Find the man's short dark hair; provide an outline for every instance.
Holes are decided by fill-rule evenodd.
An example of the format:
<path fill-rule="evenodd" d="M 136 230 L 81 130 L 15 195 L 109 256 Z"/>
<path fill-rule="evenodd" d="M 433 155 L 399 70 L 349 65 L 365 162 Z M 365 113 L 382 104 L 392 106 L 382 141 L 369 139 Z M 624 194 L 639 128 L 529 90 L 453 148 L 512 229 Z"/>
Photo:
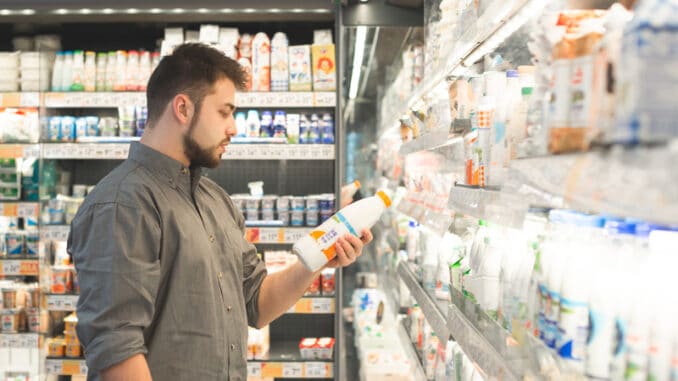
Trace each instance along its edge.
<path fill-rule="evenodd" d="M 226 78 L 232 81 L 237 89 L 246 90 L 246 74 L 241 65 L 218 50 L 207 45 L 198 43 L 187 43 L 177 47 L 171 55 L 163 57 L 151 76 L 148 83 L 146 93 L 148 112 L 148 123 L 150 128 L 159 119 L 169 102 L 178 94 L 186 94 L 195 105 L 195 114 L 199 113 L 204 97 L 210 92 L 217 81 Z"/>

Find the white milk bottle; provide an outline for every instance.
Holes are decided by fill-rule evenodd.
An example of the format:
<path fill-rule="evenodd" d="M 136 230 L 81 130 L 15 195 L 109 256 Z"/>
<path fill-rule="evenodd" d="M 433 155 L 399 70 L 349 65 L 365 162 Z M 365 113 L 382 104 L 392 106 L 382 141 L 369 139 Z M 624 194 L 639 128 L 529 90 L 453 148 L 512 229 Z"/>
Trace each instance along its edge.
<path fill-rule="evenodd" d="M 295 243 L 292 250 L 300 259 L 309 270 L 315 272 L 336 256 L 334 243 L 340 238 L 349 233 L 359 237 L 363 229 L 370 228 L 377 222 L 381 215 L 391 204 L 391 198 L 383 189 L 374 196 L 360 200 L 342 209 L 325 222 Z"/>

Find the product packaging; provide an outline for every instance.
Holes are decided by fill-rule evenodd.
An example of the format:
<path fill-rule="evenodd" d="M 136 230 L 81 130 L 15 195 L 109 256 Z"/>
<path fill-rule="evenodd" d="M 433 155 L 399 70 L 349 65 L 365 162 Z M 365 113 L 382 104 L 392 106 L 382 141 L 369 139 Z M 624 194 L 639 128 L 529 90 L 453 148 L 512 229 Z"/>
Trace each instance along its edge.
<path fill-rule="evenodd" d="M 336 88 L 336 73 L 335 50 L 335 46 L 331 44 L 329 45 L 313 45 L 312 48 L 313 70 L 313 87 L 314 91 L 334 91 Z"/>
<path fill-rule="evenodd" d="M 271 71 L 271 45 L 268 37 L 265 33 L 261 32 L 256 34 L 252 42 L 252 90 L 264 92 L 270 91 Z"/>
<path fill-rule="evenodd" d="M 289 83 L 290 91 L 312 91 L 312 76 L 311 71 L 312 67 L 311 56 L 311 47 L 308 45 L 301 45 L 297 46 L 289 46 Z"/>

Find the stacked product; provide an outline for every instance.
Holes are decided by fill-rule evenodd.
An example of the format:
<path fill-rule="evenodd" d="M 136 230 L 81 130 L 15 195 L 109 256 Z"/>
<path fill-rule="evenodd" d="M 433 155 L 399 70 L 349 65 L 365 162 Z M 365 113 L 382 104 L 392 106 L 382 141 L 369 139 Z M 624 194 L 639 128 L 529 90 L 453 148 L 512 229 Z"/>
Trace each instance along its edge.
<path fill-rule="evenodd" d="M 73 313 L 65 318 L 64 321 L 65 329 L 62 336 L 51 338 L 47 340 L 48 356 L 55 358 L 81 358 L 83 353 L 81 345 L 77 337 L 76 328 L 78 320 L 76 315 Z"/>
<path fill-rule="evenodd" d="M 17 283 L 9 281 L 0 281 L 1 296 L 0 305 L 2 309 L 0 313 L 1 322 L 0 333 L 14 333 L 29 332 L 36 333 L 40 332 L 40 290 L 37 284 L 31 284 Z"/>
<path fill-rule="evenodd" d="M 305 360 L 332 360 L 333 358 L 335 339 L 333 338 L 302 338 L 299 344 L 299 347 L 301 358 Z"/>
<path fill-rule="evenodd" d="M 2 52 L 0 55 L 0 91 L 7 92 L 14 92 L 19 91 L 20 76 L 19 65 L 19 52 Z"/>
<path fill-rule="evenodd" d="M 16 217 L 0 217 L 0 235 L 2 238 L 2 249 L 0 252 L 0 256 L 7 258 L 38 258 L 38 252 L 39 234 L 37 230 L 37 220 L 28 217 L 20 219 Z"/>
<path fill-rule="evenodd" d="M 275 195 L 253 196 L 242 194 L 237 194 L 230 196 L 234 202 L 244 213 L 246 221 L 254 223 L 257 221 L 262 222 L 279 222 L 283 226 L 309 226 L 314 227 L 323 222 L 333 214 L 335 206 L 335 200 L 334 195 L 329 194 L 302 196 L 281 196 Z"/>
<path fill-rule="evenodd" d="M 0 142 L 5 143 L 37 143 L 40 136 L 40 121 L 38 115 L 38 110 L 35 108 L 0 108 Z"/>
<path fill-rule="evenodd" d="M 57 52 L 52 72 L 51 91 L 145 91 L 147 81 L 155 67 L 159 62 L 160 56 L 159 52 L 137 51 L 133 50 L 129 51 L 122 50 L 98 53 L 91 51 L 76 50 Z"/>

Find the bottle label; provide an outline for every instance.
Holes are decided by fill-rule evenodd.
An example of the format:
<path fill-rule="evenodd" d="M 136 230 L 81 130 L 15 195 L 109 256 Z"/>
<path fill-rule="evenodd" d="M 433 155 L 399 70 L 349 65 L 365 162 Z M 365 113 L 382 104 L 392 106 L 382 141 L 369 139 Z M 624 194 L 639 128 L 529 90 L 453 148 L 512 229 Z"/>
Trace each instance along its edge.
<path fill-rule="evenodd" d="M 611 365 L 616 345 L 616 324 L 613 316 L 591 309 L 590 314 L 590 333 L 587 346 L 587 355 L 586 359 L 587 375 L 593 378 L 602 379 L 609 379 L 611 376 Z"/>
<path fill-rule="evenodd" d="M 560 337 L 558 347 L 560 356 L 565 359 L 576 360 L 580 361 L 584 359 L 586 351 L 586 346 L 589 330 L 589 309 L 586 303 L 565 298 L 561 298 L 560 303 L 560 314 L 559 327 Z"/>
<path fill-rule="evenodd" d="M 329 229 L 326 231 L 315 230 L 310 233 L 311 237 L 313 237 L 319 245 L 324 255 L 330 260 L 336 256 L 334 244 L 338 238 L 349 233 L 359 238 L 359 236 L 353 227 L 341 212 L 337 212 L 328 222 L 333 222 L 329 224 Z"/>
<path fill-rule="evenodd" d="M 544 341 L 547 346 L 551 348 L 555 348 L 558 337 L 558 324 L 559 310 L 560 296 L 557 292 L 549 291 L 548 294 L 545 307 L 545 323 L 546 327 L 545 331 L 545 339 Z"/>

